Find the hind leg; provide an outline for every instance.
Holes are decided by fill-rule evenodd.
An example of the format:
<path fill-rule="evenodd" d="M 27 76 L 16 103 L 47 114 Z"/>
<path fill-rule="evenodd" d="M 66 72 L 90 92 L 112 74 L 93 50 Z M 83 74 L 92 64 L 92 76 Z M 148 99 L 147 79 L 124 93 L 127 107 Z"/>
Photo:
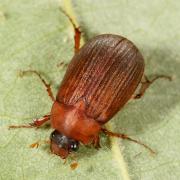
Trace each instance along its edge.
<path fill-rule="evenodd" d="M 61 8 L 60 7 L 60 11 L 68 18 L 74 29 L 74 52 L 77 53 L 79 51 L 80 47 L 81 33 L 80 28 L 76 26 L 75 22 L 74 21 L 70 16 L 70 15 L 66 13 L 68 12 L 66 12 Z"/>

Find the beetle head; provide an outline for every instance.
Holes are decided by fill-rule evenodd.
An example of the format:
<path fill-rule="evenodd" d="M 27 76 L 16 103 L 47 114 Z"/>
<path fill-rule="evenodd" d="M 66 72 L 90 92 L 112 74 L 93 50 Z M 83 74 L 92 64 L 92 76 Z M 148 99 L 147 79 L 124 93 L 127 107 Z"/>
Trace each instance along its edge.
<path fill-rule="evenodd" d="M 52 153 L 53 153 L 60 156 L 61 158 L 65 159 L 67 157 L 69 153 L 73 151 L 77 151 L 79 147 L 79 142 L 73 139 L 69 138 L 66 136 L 62 134 L 56 130 L 52 132 L 50 136 L 51 144 L 51 149 Z"/>

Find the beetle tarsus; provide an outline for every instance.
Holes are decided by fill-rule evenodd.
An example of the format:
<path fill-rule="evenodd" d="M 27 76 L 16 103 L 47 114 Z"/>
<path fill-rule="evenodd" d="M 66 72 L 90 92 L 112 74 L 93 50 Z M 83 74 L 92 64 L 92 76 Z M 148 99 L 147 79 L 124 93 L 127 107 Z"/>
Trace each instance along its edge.
<path fill-rule="evenodd" d="M 150 147 L 143 143 L 137 140 L 130 138 L 128 135 L 119 133 L 115 133 L 108 130 L 104 128 L 101 128 L 102 132 L 107 135 L 109 136 L 116 137 L 128 140 L 136 143 L 143 146 L 147 149 L 153 154 L 157 153 L 156 152 L 150 148 Z"/>
<path fill-rule="evenodd" d="M 156 81 L 156 80 L 161 78 L 166 79 L 170 81 L 172 80 L 172 77 L 164 75 L 157 75 L 151 80 L 148 79 L 147 76 L 144 75 L 144 81 L 141 82 L 141 86 L 139 92 L 139 93 L 134 96 L 133 95 L 133 99 L 139 99 L 144 95 L 146 90 L 148 89 L 150 85 Z"/>
<path fill-rule="evenodd" d="M 44 78 L 42 78 L 41 74 L 38 72 L 34 70 L 28 70 L 20 72 L 23 74 L 21 75 L 24 75 L 28 73 L 33 73 L 39 77 L 39 78 L 46 88 L 47 92 L 49 96 L 52 100 L 53 101 L 55 101 L 55 99 L 52 92 L 51 85 L 46 82 Z"/>
<path fill-rule="evenodd" d="M 81 33 L 80 27 L 77 27 L 75 23 L 72 18 L 71 18 L 69 14 L 67 14 L 67 12 L 61 8 L 60 7 L 60 11 L 68 18 L 72 25 L 74 29 L 74 50 L 76 54 L 79 50 L 80 48 Z"/>
<path fill-rule="evenodd" d="M 9 128 L 8 129 L 21 128 L 34 128 L 34 126 L 28 125 L 11 125 L 7 127 Z"/>
<path fill-rule="evenodd" d="M 37 128 L 43 125 L 43 124 L 49 120 L 50 120 L 50 115 L 46 115 L 41 118 L 37 119 L 33 122 L 28 124 L 29 125 L 11 125 L 10 124 L 9 129 L 18 128 Z"/>

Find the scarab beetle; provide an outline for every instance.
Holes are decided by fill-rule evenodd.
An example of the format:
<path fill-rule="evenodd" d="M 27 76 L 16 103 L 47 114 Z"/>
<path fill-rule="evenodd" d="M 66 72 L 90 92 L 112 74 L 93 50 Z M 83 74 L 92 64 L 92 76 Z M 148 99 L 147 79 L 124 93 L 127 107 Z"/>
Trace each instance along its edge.
<path fill-rule="evenodd" d="M 111 34 L 104 34 L 94 37 L 79 49 L 81 32 L 75 25 L 70 17 L 64 12 L 64 13 L 70 20 L 74 28 L 75 34 L 75 54 L 68 66 L 66 73 L 58 91 L 56 98 L 53 95 L 50 86 L 41 76 L 37 71 L 25 71 L 28 72 L 32 72 L 39 76 L 46 87 L 49 94 L 53 102 L 51 113 L 40 119 L 35 120 L 31 126 L 40 126 L 46 121 L 50 120 L 51 126 L 54 130 L 50 137 L 51 145 L 51 151 L 65 159 L 71 151 L 75 151 L 78 149 L 79 143 L 86 144 L 92 144 L 96 147 L 99 147 L 99 134 L 102 132 L 108 135 L 114 136 L 133 141 L 142 145 L 149 149 L 152 153 L 152 150 L 144 144 L 131 138 L 126 135 L 111 132 L 104 128 L 104 124 L 108 122 L 127 102 L 130 98 L 140 98 L 151 83 L 158 78 L 171 78 L 167 76 L 156 76 L 153 80 L 149 81 L 145 76 L 145 80 L 142 84 L 141 82 L 144 72 L 144 59 L 137 47 L 130 41 L 122 36 Z M 134 93 L 140 83 L 141 87 L 138 94 L 134 96 Z M 27 127 L 25 126 L 10 126 L 13 127 Z"/>

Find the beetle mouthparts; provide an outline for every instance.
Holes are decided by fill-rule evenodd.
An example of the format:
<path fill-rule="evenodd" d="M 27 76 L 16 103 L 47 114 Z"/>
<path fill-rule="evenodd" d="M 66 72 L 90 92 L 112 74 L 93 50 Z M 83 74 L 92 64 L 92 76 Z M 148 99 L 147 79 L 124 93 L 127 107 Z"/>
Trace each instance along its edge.
<path fill-rule="evenodd" d="M 62 159 L 66 159 L 69 153 L 69 150 L 64 148 L 61 148 L 57 145 L 59 144 L 57 144 L 53 141 L 51 139 L 51 143 L 50 148 L 52 153 L 57 155 L 61 157 Z"/>

